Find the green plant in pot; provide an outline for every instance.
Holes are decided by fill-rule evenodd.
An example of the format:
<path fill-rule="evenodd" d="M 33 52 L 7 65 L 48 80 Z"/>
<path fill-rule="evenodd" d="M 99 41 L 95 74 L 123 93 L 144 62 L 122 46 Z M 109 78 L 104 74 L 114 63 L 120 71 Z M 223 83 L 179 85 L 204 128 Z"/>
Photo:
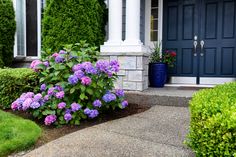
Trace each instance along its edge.
<path fill-rule="evenodd" d="M 176 52 L 172 50 L 166 50 L 163 52 L 162 53 L 161 47 L 161 43 L 155 43 L 154 46 L 153 51 L 150 57 L 149 70 L 149 78 L 150 86 L 153 87 L 164 87 L 164 85 L 167 79 L 167 71 L 168 67 L 174 67 L 174 63 L 176 59 Z"/>

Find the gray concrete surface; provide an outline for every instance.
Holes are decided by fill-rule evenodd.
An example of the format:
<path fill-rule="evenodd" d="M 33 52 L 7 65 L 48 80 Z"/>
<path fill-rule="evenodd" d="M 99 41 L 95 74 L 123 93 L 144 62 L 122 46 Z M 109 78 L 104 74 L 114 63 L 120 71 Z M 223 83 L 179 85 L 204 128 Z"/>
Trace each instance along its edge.
<path fill-rule="evenodd" d="M 188 131 L 189 121 L 189 112 L 187 107 L 159 106 L 154 106 L 142 113 L 116 120 L 108 122 L 78 131 L 60 138 L 26 154 L 25 157 L 190 157 L 195 155 L 191 151 L 184 146 L 183 142 Z"/>
<path fill-rule="evenodd" d="M 131 104 L 148 105 L 154 106 L 155 105 L 169 106 L 188 107 L 189 101 L 190 101 L 192 96 L 195 92 L 199 90 L 199 88 L 189 88 L 185 89 L 180 87 L 179 88 L 173 87 L 167 87 L 163 88 L 149 88 L 146 90 L 142 92 L 138 92 L 128 91 L 125 93 L 126 98 L 129 102 Z"/>

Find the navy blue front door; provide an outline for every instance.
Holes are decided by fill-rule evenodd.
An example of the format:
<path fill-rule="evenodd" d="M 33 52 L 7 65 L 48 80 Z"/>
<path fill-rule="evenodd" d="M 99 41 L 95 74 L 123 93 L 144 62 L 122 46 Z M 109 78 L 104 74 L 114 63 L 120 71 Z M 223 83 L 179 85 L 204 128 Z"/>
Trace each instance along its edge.
<path fill-rule="evenodd" d="M 164 0 L 164 22 L 163 26 L 164 30 L 163 39 L 163 48 L 175 49 L 177 53 L 177 59 L 175 68 L 170 71 L 171 75 L 175 76 L 196 77 L 196 83 L 199 83 L 199 79 L 202 77 L 236 77 L 236 4 L 235 0 Z"/>

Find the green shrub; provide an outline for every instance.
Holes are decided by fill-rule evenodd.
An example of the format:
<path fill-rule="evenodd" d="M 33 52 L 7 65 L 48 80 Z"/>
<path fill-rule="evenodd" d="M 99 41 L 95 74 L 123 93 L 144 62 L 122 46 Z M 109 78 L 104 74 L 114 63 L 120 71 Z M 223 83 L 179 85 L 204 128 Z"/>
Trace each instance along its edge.
<path fill-rule="evenodd" d="M 43 36 L 43 50 L 51 49 L 53 51 L 59 51 L 65 44 L 76 43 L 82 40 L 86 40 L 90 44 L 98 47 L 104 42 L 105 32 L 104 28 L 105 26 L 105 6 L 104 1 L 100 0 L 48 0 L 43 20 L 43 30 L 42 28 Z"/>
<path fill-rule="evenodd" d="M 6 66 L 10 66 L 12 62 L 13 58 L 14 36 L 15 36 L 16 27 L 15 16 L 15 12 L 13 6 L 13 4 L 11 0 L 0 0 L 0 41 L 0 67 Z"/>
<path fill-rule="evenodd" d="M 29 91 L 34 91 L 35 87 L 38 87 L 38 79 L 37 72 L 36 74 L 33 70 L 24 68 L 21 68 L 17 69 L 0 69 L 0 108 L 7 109 L 5 108 L 10 108 L 11 103 L 17 98 L 24 92 Z"/>
<path fill-rule="evenodd" d="M 196 152 L 196 156 L 229 156 L 236 156 L 236 82 L 218 86 L 212 89 L 203 90 L 195 94 L 190 104 L 191 116 L 190 131 L 186 143 Z"/>

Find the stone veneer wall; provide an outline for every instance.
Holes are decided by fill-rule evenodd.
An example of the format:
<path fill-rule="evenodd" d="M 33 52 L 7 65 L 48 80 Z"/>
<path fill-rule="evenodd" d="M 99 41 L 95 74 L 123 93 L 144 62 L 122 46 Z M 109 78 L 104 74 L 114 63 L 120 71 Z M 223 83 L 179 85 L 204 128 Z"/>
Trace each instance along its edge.
<path fill-rule="evenodd" d="M 119 62 L 120 66 L 120 70 L 118 73 L 118 79 L 116 83 L 115 84 L 115 88 L 121 88 L 125 90 L 143 91 L 144 90 L 148 88 L 148 72 L 149 54 L 137 53 L 101 53 L 100 58 L 100 59 L 109 60 L 107 61 L 116 60 Z"/>

